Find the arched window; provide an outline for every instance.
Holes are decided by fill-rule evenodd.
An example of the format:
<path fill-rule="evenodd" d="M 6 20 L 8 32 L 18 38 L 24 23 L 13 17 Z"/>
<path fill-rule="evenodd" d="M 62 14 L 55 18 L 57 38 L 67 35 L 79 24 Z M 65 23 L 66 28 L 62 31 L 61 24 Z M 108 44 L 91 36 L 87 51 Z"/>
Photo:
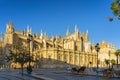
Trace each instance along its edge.
<path fill-rule="evenodd" d="M 75 55 L 75 64 L 79 63 L 78 62 L 78 57 L 79 56 Z"/>
<path fill-rule="evenodd" d="M 70 57 L 70 61 L 72 64 L 73 60 L 73 57 L 71 53 Z"/>
<path fill-rule="evenodd" d="M 58 58 L 59 62 L 61 57 L 60 54 L 58 54 Z"/>
<path fill-rule="evenodd" d="M 68 55 L 64 54 L 64 61 L 67 62 L 67 56 Z"/>
<path fill-rule="evenodd" d="M 81 37 L 81 49 L 82 53 L 84 50 L 84 46 L 83 37 Z"/>

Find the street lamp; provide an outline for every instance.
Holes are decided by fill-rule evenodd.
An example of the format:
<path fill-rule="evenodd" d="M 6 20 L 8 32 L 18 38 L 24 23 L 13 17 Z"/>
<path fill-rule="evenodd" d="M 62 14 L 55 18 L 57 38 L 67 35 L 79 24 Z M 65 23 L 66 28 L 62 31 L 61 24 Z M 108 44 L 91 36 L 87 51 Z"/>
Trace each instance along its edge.
<path fill-rule="evenodd" d="M 110 68 L 110 49 L 109 51 L 109 70 Z"/>
<path fill-rule="evenodd" d="M 29 43 L 29 66 L 27 68 L 27 72 L 30 74 L 32 71 L 32 69 L 30 65 L 30 59 L 31 61 L 30 56 L 30 43 L 32 40 L 32 35 L 30 34 L 28 34 L 27 42 Z"/>
<path fill-rule="evenodd" d="M 95 46 L 95 50 L 97 51 L 97 70 L 98 68 L 98 53 L 100 49 L 99 44 L 98 42 Z"/>

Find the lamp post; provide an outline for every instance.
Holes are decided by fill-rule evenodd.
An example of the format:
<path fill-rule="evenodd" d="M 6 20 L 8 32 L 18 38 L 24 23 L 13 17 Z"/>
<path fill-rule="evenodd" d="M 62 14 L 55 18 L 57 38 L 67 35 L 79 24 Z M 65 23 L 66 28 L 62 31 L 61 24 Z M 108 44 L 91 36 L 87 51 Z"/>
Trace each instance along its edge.
<path fill-rule="evenodd" d="M 29 43 L 29 59 L 28 57 L 29 61 L 29 67 L 28 65 L 27 70 L 27 71 L 29 75 L 32 71 L 32 69 L 30 65 L 30 43 L 32 40 L 32 35 L 30 34 L 28 34 L 27 42 Z"/>
<path fill-rule="evenodd" d="M 100 49 L 99 44 L 98 42 L 95 46 L 95 50 L 97 51 L 97 70 L 98 68 L 98 53 Z"/>
<path fill-rule="evenodd" d="M 110 49 L 109 51 L 109 70 L 110 68 Z"/>

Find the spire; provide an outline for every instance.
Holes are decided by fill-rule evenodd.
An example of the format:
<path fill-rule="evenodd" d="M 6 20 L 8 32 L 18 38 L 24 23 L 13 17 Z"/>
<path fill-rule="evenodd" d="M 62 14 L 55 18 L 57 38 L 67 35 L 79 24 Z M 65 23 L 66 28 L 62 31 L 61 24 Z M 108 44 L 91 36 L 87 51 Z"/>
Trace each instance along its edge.
<path fill-rule="evenodd" d="M 52 33 L 52 37 L 51 39 L 54 43 L 54 33 Z"/>
<path fill-rule="evenodd" d="M 10 23 L 6 24 L 6 33 L 10 33 L 14 31 L 13 24 L 12 22 L 8 22 Z"/>
<path fill-rule="evenodd" d="M 27 27 L 27 31 L 28 33 L 32 33 L 32 30 L 29 25 Z"/>
<path fill-rule="evenodd" d="M 40 39 L 43 39 L 43 33 L 41 28 Z"/>
<path fill-rule="evenodd" d="M 94 40 L 92 40 L 92 45 L 94 45 Z"/>
<path fill-rule="evenodd" d="M 24 28 L 24 32 L 26 33 L 26 28 Z"/>
<path fill-rule="evenodd" d="M 2 40 L 2 32 L 0 32 L 0 43 Z"/>
<path fill-rule="evenodd" d="M 58 35 L 56 35 L 56 42 L 58 39 Z"/>
<path fill-rule="evenodd" d="M 66 36 L 69 36 L 70 35 L 69 26 L 67 29 Z"/>
<path fill-rule="evenodd" d="M 54 33 L 52 33 L 52 38 L 54 38 Z"/>
<path fill-rule="evenodd" d="M 30 27 L 29 29 L 30 33 L 32 33 L 32 29 Z"/>
<path fill-rule="evenodd" d="M 88 30 L 86 30 L 86 35 L 88 32 Z"/>
<path fill-rule="evenodd" d="M 41 28 L 41 36 L 43 36 L 43 33 Z"/>
<path fill-rule="evenodd" d="M 76 24 L 75 27 L 75 32 L 78 32 L 78 29 Z"/>
<path fill-rule="evenodd" d="M 88 29 L 86 32 L 86 41 L 88 41 Z"/>
<path fill-rule="evenodd" d="M 46 32 L 44 32 L 44 36 L 47 36 Z"/>
<path fill-rule="evenodd" d="M 29 28 L 30 28 L 28 24 L 27 28 L 27 32 L 30 32 Z"/>

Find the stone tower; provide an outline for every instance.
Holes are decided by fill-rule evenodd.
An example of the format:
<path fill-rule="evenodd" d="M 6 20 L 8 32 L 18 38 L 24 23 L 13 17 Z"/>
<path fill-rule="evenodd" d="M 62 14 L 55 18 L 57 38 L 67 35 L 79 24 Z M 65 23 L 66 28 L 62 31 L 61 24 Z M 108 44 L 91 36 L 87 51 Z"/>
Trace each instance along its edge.
<path fill-rule="evenodd" d="M 13 34 L 14 32 L 13 23 L 11 22 L 7 24 L 6 27 L 5 37 L 4 42 L 5 49 L 5 53 L 9 53 L 8 52 L 11 47 L 13 43 Z"/>
<path fill-rule="evenodd" d="M 88 31 L 87 29 L 85 36 L 85 41 L 88 42 L 89 41 L 88 38 L 89 34 L 88 36 Z"/>
<path fill-rule="evenodd" d="M 66 34 L 66 36 L 69 36 L 70 34 L 69 28 L 68 27 Z"/>
<path fill-rule="evenodd" d="M 76 24 L 75 26 L 75 40 L 78 40 L 79 36 L 78 28 Z"/>

